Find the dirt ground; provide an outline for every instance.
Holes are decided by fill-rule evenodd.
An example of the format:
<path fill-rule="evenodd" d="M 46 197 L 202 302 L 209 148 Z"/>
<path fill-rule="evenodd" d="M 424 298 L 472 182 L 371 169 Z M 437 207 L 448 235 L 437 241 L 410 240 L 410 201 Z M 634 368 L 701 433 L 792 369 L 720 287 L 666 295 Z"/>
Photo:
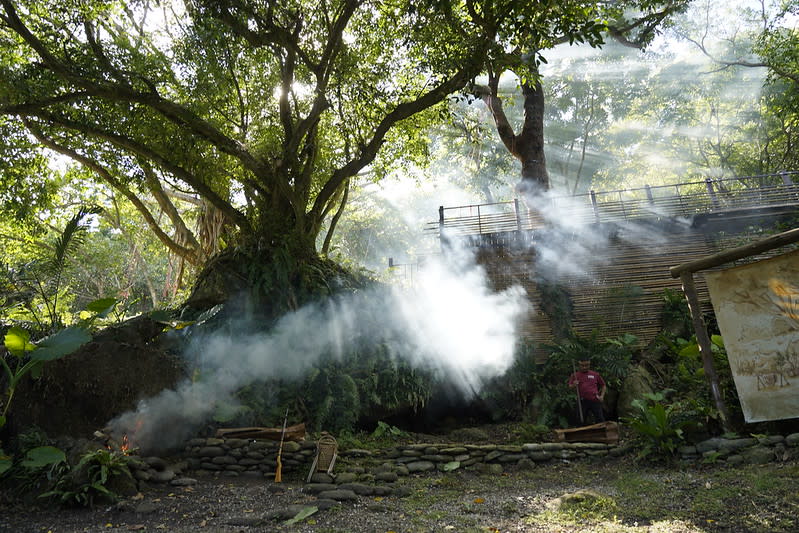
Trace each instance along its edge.
<path fill-rule="evenodd" d="M 199 477 L 193 486 L 154 486 L 137 495 L 117 503 L 89 509 L 60 509 L 52 505 L 7 505 L 0 507 L 0 532 L 113 532 L 117 531 L 220 532 L 280 531 L 303 532 L 579 532 L 774 532 L 799 530 L 797 519 L 799 464 L 791 462 L 739 467 L 721 465 L 655 466 L 624 457 L 575 462 L 556 462 L 494 475 L 469 471 L 458 471 L 402 477 L 392 484 L 393 496 L 362 496 L 327 507 L 332 502 L 319 500 L 300 479 L 284 479 L 281 484 L 269 479 Z M 589 490 L 592 495 L 568 507 L 563 496 Z"/>

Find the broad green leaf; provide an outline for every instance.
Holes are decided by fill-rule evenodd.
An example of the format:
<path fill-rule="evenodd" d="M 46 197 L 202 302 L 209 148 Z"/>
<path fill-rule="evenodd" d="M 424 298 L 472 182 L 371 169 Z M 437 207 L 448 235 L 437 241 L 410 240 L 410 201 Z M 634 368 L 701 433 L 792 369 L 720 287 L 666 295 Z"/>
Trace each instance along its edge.
<path fill-rule="evenodd" d="M 62 357 L 75 351 L 82 345 L 90 341 L 92 336 L 85 329 L 77 327 L 68 327 L 44 339 L 39 343 L 39 347 L 32 355 L 32 360 L 45 361 L 51 361 Z"/>
<path fill-rule="evenodd" d="M 4 341 L 6 349 L 13 355 L 19 358 L 23 357 L 26 353 L 31 352 L 36 349 L 36 346 L 30 342 L 30 333 L 20 327 L 14 326 L 6 333 Z"/>
<path fill-rule="evenodd" d="M 721 335 L 712 335 L 711 338 L 712 343 L 720 348 L 724 348 L 724 343 L 723 339 Z"/>
<path fill-rule="evenodd" d="M 95 300 L 86 305 L 86 310 L 95 313 L 100 318 L 105 318 L 114 308 L 119 302 L 116 298 L 110 297 Z"/>
<path fill-rule="evenodd" d="M 50 446 L 41 446 L 30 450 L 27 452 L 26 457 L 21 464 L 27 468 L 37 468 L 44 467 L 66 461 L 65 453 L 60 449 Z"/>
<path fill-rule="evenodd" d="M 284 522 L 285 525 L 292 525 L 297 523 L 313 515 L 318 511 L 318 507 L 314 506 L 308 506 L 302 508 L 293 518 L 289 519 Z"/>

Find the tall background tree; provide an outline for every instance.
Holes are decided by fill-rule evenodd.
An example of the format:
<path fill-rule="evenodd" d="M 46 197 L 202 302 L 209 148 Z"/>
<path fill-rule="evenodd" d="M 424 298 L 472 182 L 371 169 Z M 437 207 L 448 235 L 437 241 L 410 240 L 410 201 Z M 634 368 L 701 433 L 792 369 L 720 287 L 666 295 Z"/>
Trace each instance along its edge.
<path fill-rule="evenodd" d="M 601 44 L 611 16 L 618 24 L 626 13 L 636 14 L 628 33 L 658 22 L 674 2 L 484 2 L 419 2 L 369 3 L 358 0 L 323 2 L 170 1 L 158 2 L 49 2 L 0 0 L 0 112 L 6 124 L 29 135 L 3 138 L 16 150 L 32 151 L 31 140 L 84 166 L 92 176 L 132 204 L 165 247 L 195 268 L 205 267 L 194 302 L 220 301 L 234 287 L 254 284 L 248 265 L 285 263 L 284 270 L 296 275 L 305 263 L 316 261 L 319 235 L 346 201 L 349 181 L 367 167 L 382 174 L 425 150 L 408 150 L 448 96 L 465 87 L 482 72 L 489 72 L 489 87 L 510 67 L 524 79 L 530 106 L 539 104 L 536 72 L 546 50 L 561 41 Z M 537 133 L 502 140 L 517 151 L 524 145 L 523 179 L 540 180 L 543 158 L 536 158 L 543 138 Z M 191 225 L 178 201 L 193 203 L 200 222 Z M 227 258 L 208 262 L 221 249 L 227 250 Z"/>

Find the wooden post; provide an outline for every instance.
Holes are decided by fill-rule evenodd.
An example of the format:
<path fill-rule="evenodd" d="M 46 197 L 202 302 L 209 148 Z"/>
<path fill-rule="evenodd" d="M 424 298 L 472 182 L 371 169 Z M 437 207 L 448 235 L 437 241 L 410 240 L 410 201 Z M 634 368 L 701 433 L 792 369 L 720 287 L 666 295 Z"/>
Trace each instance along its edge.
<path fill-rule="evenodd" d="M 514 205 L 515 215 L 516 219 L 517 231 L 521 232 L 522 229 L 521 224 L 521 217 L 519 207 L 519 202 L 518 198 L 514 198 Z"/>
<path fill-rule="evenodd" d="M 598 205 L 596 197 L 596 194 L 594 190 L 590 190 L 590 196 L 592 207 L 596 222 L 599 223 L 600 221 L 600 217 L 598 209 Z"/>
<path fill-rule="evenodd" d="M 445 247 L 444 226 L 444 207 L 443 205 L 439 207 L 439 235 L 440 247 L 443 252 Z"/>
<path fill-rule="evenodd" d="M 650 185 L 646 184 L 648 185 L 645 185 L 645 189 L 647 198 L 650 205 L 654 205 L 654 199 Z"/>
<path fill-rule="evenodd" d="M 712 179 L 707 177 L 705 180 L 706 187 L 714 208 L 718 208 L 719 206 L 718 200 L 715 193 L 713 186 Z"/>
<path fill-rule="evenodd" d="M 694 283 L 692 271 L 685 271 L 680 274 L 684 293 L 686 297 L 702 359 L 706 378 L 711 388 L 711 392 L 717 409 L 719 413 L 723 429 L 727 432 L 733 432 L 729 422 L 730 417 L 722 398 L 718 378 L 713 361 L 712 344 L 702 314 L 699 300 Z"/>

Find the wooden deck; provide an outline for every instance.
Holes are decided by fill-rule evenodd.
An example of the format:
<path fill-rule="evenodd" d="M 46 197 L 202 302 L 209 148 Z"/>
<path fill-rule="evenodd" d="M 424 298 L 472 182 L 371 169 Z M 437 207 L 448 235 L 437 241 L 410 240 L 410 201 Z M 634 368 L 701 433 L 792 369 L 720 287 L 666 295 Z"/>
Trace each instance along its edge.
<path fill-rule="evenodd" d="M 754 216 L 763 212 L 794 211 L 799 205 L 799 184 L 795 184 L 799 170 L 777 174 L 688 182 L 674 185 L 656 186 L 599 192 L 593 191 L 582 195 L 549 197 L 534 208 L 528 207 L 519 199 L 507 202 L 439 208 L 439 221 L 426 224 L 426 230 L 451 235 L 473 235 L 542 229 L 550 225 L 554 219 L 562 220 L 567 218 L 571 226 L 601 223 L 659 219 L 697 222 L 716 217 L 741 217 Z"/>
<path fill-rule="evenodd" d="M 572 301 L 573 330 L 582 336 L 599 330 L 603 338 L 629 333 L 635 334 L 643 345 L 660 333 L 664 290 L 668 288 L 681 291 L 681 282 L 670 275 L 669 268 L 761 237 L 760 223 L 799 214 L 799 187 L 793 183 L 796 172 L 782 174 L 690 183 L 623 191 L 593 192 L 582 196 L 550 199 L 551 211 L 534 213 L 519 202 L 440 208 L 438 222 L 427 226 L 443 239 L 456 239 L 478 249 L 478 257 L 497 291 L 512 285 L 524 286 L 534 309 L 521 327 L 522 336 L 539 343 L 552 343 L 551 325 L 542 310 L 542 298 L 536 283 L 539 253 L 551 236 L 555 218 L 569 220 L 568 230 L 555 233 L 555 239 L 566 240 L 562 247 L 579 246 L 591 258 L 580 273 L 566 268 L 558 274 L 557 282 L 569 288 Z M 696 283 L 703 306 L 712 310 L 703 276 L 697 276 Z M 603 235 L 584 242 L 584 235 Z"/>

